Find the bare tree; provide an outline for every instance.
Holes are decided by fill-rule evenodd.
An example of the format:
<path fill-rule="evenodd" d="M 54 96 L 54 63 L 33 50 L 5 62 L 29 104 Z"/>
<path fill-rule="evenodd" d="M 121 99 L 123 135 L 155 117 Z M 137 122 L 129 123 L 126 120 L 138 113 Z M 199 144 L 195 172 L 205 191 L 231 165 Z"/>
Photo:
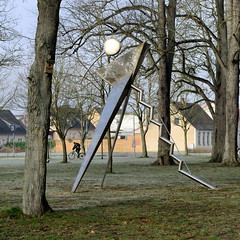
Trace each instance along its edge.
<path fill-rule="evenodd" d="M 184 86 L 184 90 L 181 90 L 182 93 L 187 92 L 198 97 L 198 102 L 206 103 L 214 121 L 214 137 L 211 161 L 216 162 L 221 162 L 224 148 L 225 124 L 225 90 L 226 80 L 220 67 L 217 61 L 219 57 L 226 63 L 226 49 L 224 46 L 226 30 L 226 21 L 223 19 L 224 11 L 217 0 L 216 11 L 208 7 L 209 2 L 204 2 L 201 4 L 196 3 L 198 2 L 189 1 L 187 5 L 183 5 L 181 13 L 186 13 L 178 15 L 181 20 L 182 16 L 184 19 L 181 23 L 180 34 L 178 34 L 178 50 L 176 54 L 182 56 L 178 59 L 182 62 L 173 70 L 181 74 L 175 84 Z M 182 32 L 185 29 L 189 29 L 186 33 Z M 210 3 L 214 6 L 215 0 Z"/>
<path fill-rule="evenodd" d="M 52 69 L 55 59 L 55 53 L 59 20 L 59 12 L 61 0 L 51 0 L 47 1 L 43 0 L 38 0 L 38 20 L 35 41 L 35 59 L 31 67 L 28 79 L 28 117 L 27 144 L 25 162 L 23 197 L 23 210 L 24 214 L 34 216 L 40 216 L 51 209 L 47 201 L 45 192 L 46 188 L 46 172 L 47 150 L 48 137 L 50 118 L 51 91 L 52 73 Z"/>
<path fill-rule="evenodd" d="M 157 50 L 160 55 L 159 62 L 158 71 L 159 73 L 158 86 L 159 84 L 158 95 L 159 102 L 158 107 L 158 117 L 160 122 L 163 122 L 164 126 L 162 129 L 162 136 L 168 139 L 170 138 L 169 134 L 171 130 L 170 127 L 170 97 L 171 79 L 173 63 L 174 52 L 175 44 L 175 29 L 176 7 L 176 0 L 169 0 L 167 7 L 165 0 L 159 0 L 158 3 L 157 26 L 156 30 L 157 40 Z M 158 155 L 157 159 L 154 164 L 164 166 L 162 165 L 167 165 L 174 164 L 174 160 L 169 157 L 169 144 L 164 142 L 159 139 L 158 148 Z"/>
<path fill-rule="evenodd" d="M 227 54 L 227 61 L 226 65 L 221 59 L 218 60 L 223 70 L 223 72 L 226 78 L 226 130 L 224 151 L 223 158 L 223 164 L 230 166 L 234 166 L 239 165 L 237 157 L 237 135 L 238 125 L 239 93 L 239 71 L 240 49 L 240 4 L 239 0 L 226 0 L 226 12 L 227 34 L 226 42 Z"/>
<path fill-rule="evenodd" d="M 137 117 L 138 119 L 142 145 L 142 157 L 148 157 L 148 152 L 146 139 L 146 135 L 148 131 L 150 122 L 149 110 L 145 107 L 143 107 L 138 101 L 140 100 L 138 99 L 139 95 L 137 91 L 132 91 L 131 97 L 129 102 L 130 108 L 131 106 L 132 111 Z M 156 95 L 157 89 L 158 87 L 155 79 L 157 78 L 156 74 L 154 75 L 151 74 L 150 76 L 147 75 L 143 73 L 142 72 L 141 76 L 136 79 L 134 85 L 138 87 L 143 90 L 144 94 L 144 101 L 150 104 L 150 102 L 152 106 L 156 106 L 158 104 L 157 93 Z M 148 60 L 148 55 L 146 57 Z M 132 98 L 133 100 L 132 102 L 131 100 Z"/>
<path fill-rule="evenodd" d="M 85 142 L 87 135 L 90 129 L 90 123 L 93 117 L 94 103 L 95 102 L 90 99 L 92 98 L 81 98 L 81 95 L 78 99 L 76 99 L 77 102 L 76 105 L 77 110 L 78 108 L 79 114 L 77 115 L 77 119 L 79 123 L 80 129 L 79 127 L 80 143 L 82 147 L 82 151 L 84 154 L 86 153 Z M 91 96 L 90 94 L 89 96 Z"/>
<path fill-rule="evenodd" d="M 237 127 L 238 89 L 238 81 L 239 77 L 238 73 L 239 65 L 237 60 L 239 53 L 239 29 L 238 21 L 235 16 L 239 16 L 239 4 L 235 2 L 234 4 L 233 18 L 229 15 L 228 6 L 225 10 L 225 0 L 213 1 L 212 5 L 216 4 L 216 12 L 209 9 L 207 4 L 198 5 L 197 9 L 194 13 L 192 6 L 183 16 L 190 21 L 187 26 L 190 26 L 190 30 L 191 34 L 187 33 L 190 37 L 185 37 L 182 33 L 183 39 L 178 41 L 178 47 L 181 46 L 182 58 L 182 68 L 181 75 L 186 77 L 182 81 L 192 86 L 196 90 L 191 89 L 189 92 L 197 94 L 207 103 L 213 117 L 215 125 L 214 136 L 214 143 L 212 157 L 213 162 L 227 162 L 226 155 L 231 166 L 236 160 L 229 156 L 236 155 Z M 226 104 L 229 87 L 226 88 L 227 81 L 235 84 L 234 91 L 231 92 L 231 98 L 235 100 L 234 106 L 235 111 L 230 103 L 231 107 Z M 225 161 L 223 155 L 228 148 L 236 153 L 225 154 Z M 210 90 L 214 94 L 214 98 L 206 93 Z M 205 72 L 204 76 L 208 75 L 208 79 L 198 75 Z M 231 138 L 231 148 L 228 142 L 228 147 L 226 147 L 226 141 L 230 141 Z M 231 121 L 231 127 L 229 126 L 230 131 L 227 130 L 227 126 Z M 232 134 L 232 136 L 225 137 L 225 134 Z M 188 54 L 191 50 L 192 56 Z M 228 57 L 231 51 L 232 56 Z M 190 2 L 190 6 L 195 3 Z M 200 11 L 202 14 L 198 15 Z M 229 71 L 231 68 L 231 75 Z M 228 38 L 232 40 L 230 42 Z M 213 105 L 213 100 L 215 100 Z M 232 120 L 227 120 L 229 118 Z"/>
<path fill-rule="evenodd" d="M 198 114 L 199 110 L 195 103 L 188 103 L 187 100 L 182 98 L 180 102 L 172 102 L 171 107 L 171 115 L 175 117 L 174 118 L 172 122 L 174 124 L 181 128 L 182 128 L 184 135 L 184 141 L 185 155 L 187 155 L 189 154 L 188 143 L 188 139 L 187 135 L 189 130 L 190 130 L 191 124 L 193 122 L 198 118 Z"/>
<path fill-rule="evenodd" d="M 74 87 L 73 82 L 73 78 L 74 78 L 69 70 L 71 69 L 69 63 L 60 63 L 60 61 L 56 69 L 53 78 L 52 96 L 51 113 L 51 120 L 56 129 L 56 131 L 62 143 L 63 153 L 63 163 L 67 163 L 67 155 L 66 142 L 65 142 L 68 131 L 72 128 L 77 124 L 76 119 L 79 113 L 79 111 L 75 108 L 72 105 L 73 98 L 72 93 Z"/>
<path fill-rule="evenodd" d="M 0 50 L 1 48 L 0 55 L 0 109 L 1 109 L 9 105 L 13 98 L 16 91 L 16 87 L 12 87 L 12 84 L 9 84 L 9 81 L 14 81 L 10 78 L 12 69 L 18 65 L 19 65 L 19 62 L 21 50 L 19 43 L 20 38 L 17 31 L 15 29 L 16 20 L 11 16 L 11 12 L 12 8 L 9 4 L 9 2 L 1 0 L 0 3 Z"/>
<path fill-rule="evenodd" d="M 0 79 L 0 109 L 2 109 L 8 107 L 13 104 L 13 99 L 14 99 L 17 88 L 16 87 L 12 88 L 10 88 L 8 83 L 2 79 L 2 80 Z M 6 74 L 2 74 L 3 77 Z"/>
<path fill-rule="evenodd" d="M 27 111 L 27 100 L 28 102 L 27 95 L 28 84 L 27 77 L 27 71 L 23 73 L 19 73 L 18 78 L 16 81 L 16 83 L 17 87 L 16 92 L 14 95 L 12 103 L 14 108 L 21 110 L 25 112 Z"/>

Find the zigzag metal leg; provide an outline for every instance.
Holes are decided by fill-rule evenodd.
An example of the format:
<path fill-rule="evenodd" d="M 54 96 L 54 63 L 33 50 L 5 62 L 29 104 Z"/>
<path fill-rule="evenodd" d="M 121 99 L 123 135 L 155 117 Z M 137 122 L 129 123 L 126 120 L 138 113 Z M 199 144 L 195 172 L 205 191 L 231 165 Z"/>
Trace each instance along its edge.
<path fill-rule="evenodd" d="M 170 151 L 169 155 L 176 161 L 178 162 L 179 166 L 178 171 L 184 175 L 197 182 L 205 186 L 206 187 L 213 189 L 215 189 L 217 188 L 213 186 L 191 174 L 189 170 L 189 172 L 182 170 L 184 164 L 187 166 L 184 160 L 183 160 L 179 158 L 175 155 L 173 154 L 174 152 L 174 142 L 162 136 L 162 128 L 164 125 L 166 129 L 166 127 L 163 122 L 160 122 L 153 119 L 154 117 L 154 107 L 151 105 L 143 101 L 143 90 L 133 85 L 131 85 L 132 88 L 138 92 L 139 96 L 138 102 L 144 106 L 150 109 L 150 122 L 151 122 L 156 125 L 159 126 L 159 138 L 165 142 L 170 145 Z"/>
<path fill-rule="evenodd" d="M 183 170 L 178 171 L 183 174 L 193 180 L 211 189 L 216 189 L 216 187 L 215 187 L 210 184 L 209 184 L 206 182 L 196 177 L 191 174 L 190 174 L 187 172 Z"/>
<path fill-rule="evenodd" d="M 170 145 L 174 145 L 174 143 L 170 140 L 164 137 L 160 136 L 160 139 L 169 144 Z"/>
<path fill-rule="evenodd" d="M 159 122 L 153 119 L 151 119 L 150 122 L 152 122 L 154 124 L 159 126 L 160 127 L 163 125 Z"/>

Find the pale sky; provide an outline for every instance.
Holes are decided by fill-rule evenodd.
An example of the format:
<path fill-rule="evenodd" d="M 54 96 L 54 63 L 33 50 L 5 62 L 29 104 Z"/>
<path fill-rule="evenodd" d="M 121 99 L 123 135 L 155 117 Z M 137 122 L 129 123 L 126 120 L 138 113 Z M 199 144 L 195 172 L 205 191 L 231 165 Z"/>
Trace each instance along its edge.
<path fill-rule="evenodd" d="M 37 0 L 8 0 L 9 8 L 13 10 L 10 11 L 11 18 L 15 19 L 17 24 L 15 28 L 21 35 L 27 38 L 22 38 L 21 42 L 21 46 L 25 52 L 23 52 L 22 61 L 22 65 L 19 67 L 10 69 L 11 73 L 6 80 L 10 83 L 8 88 L 11 88 L 11 86 L 15 86 L 15 82 L 19 77 L 19 73 L 27 71 L 25 66 L 31 64 L 32 60 L 28 58 L 29 54 L 33 52 L 34 46 L 34 40 L 36 28 L 37 18 Z M 21 110 L 13 109 L 9 109 L 15 114 L 22 114 L 25 113 Z"/>
<path fill-rule="evenodd" d="M 19 31 L 25 36 L 33 38 L 35 34 L 37 18 L 37 0 L 13 0 L 13 4 L 15 7 L 13 10 L 14 15 L 13 17 L 17 19 L 17 25 L 18 31 Z"/>

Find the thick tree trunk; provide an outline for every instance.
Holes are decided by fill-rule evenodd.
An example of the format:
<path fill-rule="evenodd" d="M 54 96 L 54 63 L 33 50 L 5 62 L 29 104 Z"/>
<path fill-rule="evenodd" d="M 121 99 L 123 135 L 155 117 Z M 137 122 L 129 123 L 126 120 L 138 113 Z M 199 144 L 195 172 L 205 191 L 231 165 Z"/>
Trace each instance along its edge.
<path fill-rule="evenodd" d="M 225 85 L 226 81 L 224 76 L 224 79 L 220 80 L 220 85 L 216 92 L 215 105 L 214 125 L 213 144 L 212 153 L 210 162 L 222 162 L 223 155 L 225 142 L 226 124 L 226 116 L 225 101 L 226 103 L 225 96 L 225 92 L 226 90 Z"/>
<path fill-rule="evenodd" d="M 170 127 L 170 88 L 172 67 L 175 41 L 175 24 L 176 4 L 176 0 L 170 0 L 168 8 L 168 18 L 166 18 L 165 8 L 166 10 L 165 0 L 159 0 L 158 11 L 158 30 L 157 34 L 158 38 L 158 49 L 161 56 L 159 64 L 159 78 L 158 82 L 159 86 L 158 95 L 159 103 L 158 107 L 159 121 L 163 121 L 164 125 L 162 128 L 162 136 L 169 139 Z M 166 143 L 159 139 L 158 146 L 158 154 L 157 159 L 154 163 L 154 165 L 167 165 L 174 164 L 174 162 L 169 156 L 170 146 Z M 168 31 L 168 43 L 167 41 L 166 30 Z"/>
<path fill-rule="evenodd" d="M 62 163 L 67 163 L 68 162 L 67 159 L 67 152 L 65 138 L 60 137 L 62 138 L 60 138 L 62 144 L 63 154 L 63 158 Z"/>
<path fill-rule="evenodd" d="M 226 97 L 226 79 L 224 73 L 223 67 L 218 63 L 216 65 L 216 77 L 215 102 L 215 115 L 213 116 L 214 120 L 214 133 L 213 146 L 212 151 L 211 162 L 222 162 L 223 155 L 224 151 L 225 140 L 226 124 L 226 111 L 225 107 Z M 218 50 L 220 54 L 221 61 L 226 65 L 227 63 L 227 55 L 228 49 L 226 48 L 227 42 L 227 32 L 226 23 L 224 15 L 224 0 L 216 0 L 217 17 L 218 23 L 217 22 L 218 30 Z"/>
<path fill-rule="evenodd" d="M 238 87 L 237 70 L 235 64 L 228 64 L 233 66 L 228 66 L 230 71 L 229 76 L 227 80 L 226 101 L 226 125 L 225 146 L 222 164 L 230 166 L 237 166 L 239 163 L 237 157 L 237 142 L 238 120 Z"/>
<path fill-rule="evenodd" d="M 170 88 L 169 86 L 169 82 L 167 82 L 167 78 L 166 73 L 167 75 L 166 66 L 166 61 L 164 61 L 164 57 L 161 58 L 163 58 L 160 63 L 160 68 L 161 70 L 159 74 L 160 75 L 159 80 L 159 91 L 158 89 L 159 104 L 158 108 L 159 120 L 161 122 L 163 122 L 164 126 L 162 127 L 161 136 L 162 136 L 168 139 L 170 138 L 169 134 L 170 130 L 170 101 L 169 92 Z M 158 157 L 156 163 L 155 161 L 155 165 L 160 165 L 162 166 L 171 164 L 171 160 L 169 156 L 170 146 L 166 143 L 160 139 L 159 138 L 158 149 Z"/>
<path fill-rule="evenodd" d="M 227 25 L 228 61 L 227 68 L 225 72 L 226 76 L 226 125 L 225 146 L 222 164 L 230 166 L 235 166 L 239 164 L 237 157 L 237 142 L 238 120 L 238 107 L 239 79 L 239 63 L 240 45 L 239 47 L 240 39 L 240 0 L 227 0 L 226 3 L 227 15 L 226 13 Z"/>
<path fill-rule="evenodd" d="M 28 86 L 28 118 L 27 141 L 27 145 L 25 161 L 24 183 L 23 194 L 23 212 L 28 215 L 35 216 L 41 216 L 47 211 L 51 209 L 46 199 L 45 193 L 46 187 L 46 171 L 47 149 L 49 126 L 49 118 L 51 98 L 51 82 L 52 78 L 51 67 L 55 59 L 55 54 L 57 34 L 59 19 L 59 10 L 61 0 L 38 0 L 38 10 L 39 12 L 37 28 L 35 39 L 35 60 L 30 71 Z"/>

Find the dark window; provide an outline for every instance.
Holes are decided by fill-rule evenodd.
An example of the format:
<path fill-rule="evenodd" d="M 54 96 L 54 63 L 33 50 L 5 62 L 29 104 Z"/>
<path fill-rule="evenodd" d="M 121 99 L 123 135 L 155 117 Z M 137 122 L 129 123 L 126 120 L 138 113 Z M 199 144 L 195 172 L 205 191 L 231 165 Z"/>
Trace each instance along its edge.
<path fill-rule="evenodd" d="M 198 139 L 198 143 L 197 143 L 200 147 L 201 145 L 201 132 L 198 131 L 197 135 Z"/>
<path fill-rule="evenodd" d="M 206 145 L 205 140 L 205 132 L 203 132 L 202 140 L 204 140 L 202 142 L 204 146 Z"/>
<path fill-rule="evenodd" d="M 175 125 L 179 125 L 179 118 L 174 118 L 174 123 Z"/>

